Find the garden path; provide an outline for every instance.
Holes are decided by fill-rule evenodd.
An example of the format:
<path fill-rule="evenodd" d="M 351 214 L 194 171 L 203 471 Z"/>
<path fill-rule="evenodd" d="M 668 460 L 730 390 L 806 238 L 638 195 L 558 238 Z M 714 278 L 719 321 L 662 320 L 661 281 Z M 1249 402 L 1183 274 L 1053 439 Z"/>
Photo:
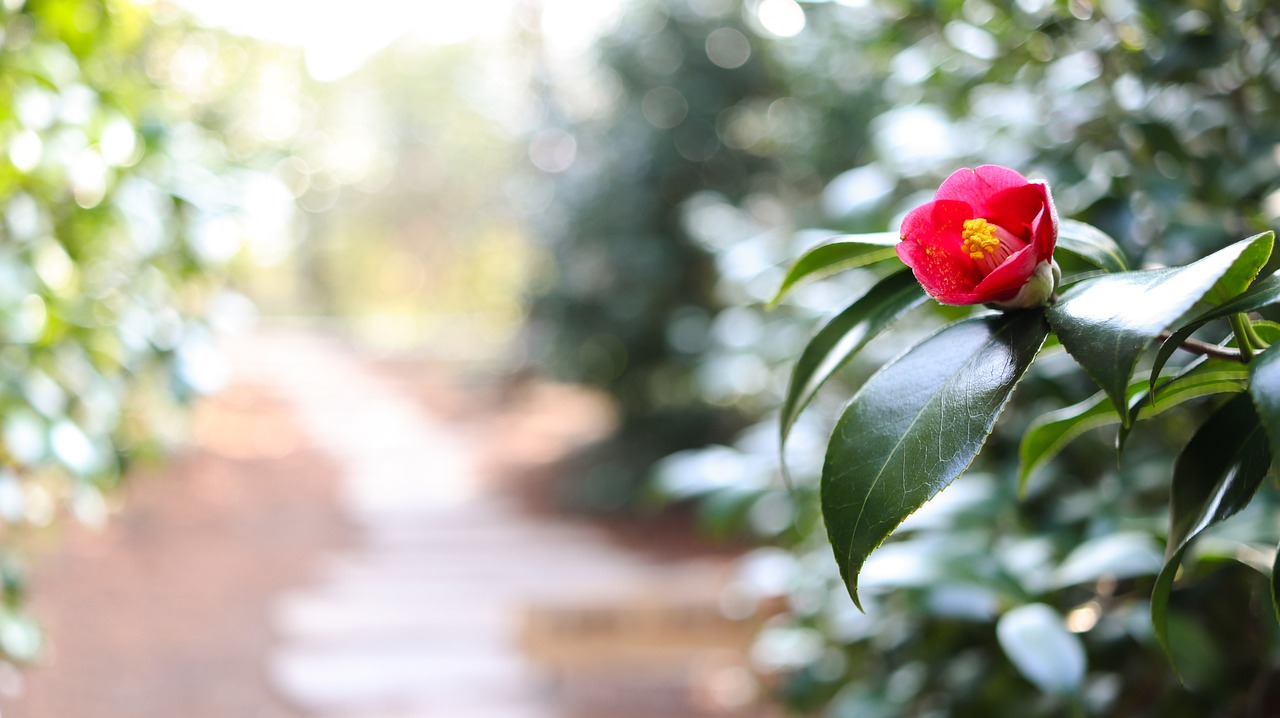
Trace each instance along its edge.
<path fill-rule="evenodd" d="M 662 524 L 638 523 L 629 532 L 531 506 L 520 475 L 534 475 L 607 423 L 607 413 L 576 390 L 539 384 L 508 392 L 487 385 L 478 392 L 452 371 L 436 377 L 364 357 L 317 332 L 271 328 L 230 343 L 234 379 L 228 391 L 201 404 L 193 419 L 194 446 L 161 467 L 130 477 L 119 510 L 101 530 L 71 525 L 39 559 L 31 579 L 33 609 L 47 630 L 53 649 L 24 678 L 0 669 L 0 714 L 7 718 L 522 718 L 678 718 L 761 715 L 744 707 L 755 689 L 741 666 L 750 629 L 721 619 L 717 606 L 726 573 L 726 555 L 688 550 L 689 536 Z"/>
<path fill-rule="evenodd" d="M 570 710 L 544 670 L 531 664 L 521 635 L 530 610 L 538 606 L 606 605 L 659 591 L 668 599 L 713 606 L 724 574 L 722 561 L 660 561 L 614 544 L 597 526 L 528 512 L 486 480 L 479 444 L 494 441 L 433 415 L 370 364 L 311 335 L 287 334 L 255 339 L 251 351 L 236 352 L 239 374 L 250 383 L 274 386 L 296 409 L 304 436 L 334 459 L 340 476 L 339 507 L 356 529 L 356 539 L 325 557 L 316 580 L 279 596 L 273 607 L 273 624 L 280 638 L 268 664 L 272 682 L 291 703 L 324 718 L 552 718 Z"/>

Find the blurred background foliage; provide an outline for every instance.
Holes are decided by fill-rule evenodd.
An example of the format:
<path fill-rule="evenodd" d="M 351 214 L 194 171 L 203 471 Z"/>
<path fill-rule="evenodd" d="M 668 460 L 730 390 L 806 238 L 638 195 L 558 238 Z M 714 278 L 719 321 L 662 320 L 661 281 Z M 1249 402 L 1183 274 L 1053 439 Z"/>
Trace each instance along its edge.
<path fill-rule="evenodd" d="M 565 53 L 548 30 L 553 3 L 521 2 L 506 38 L 428 43 L 406 38 L 340 72 L 299 51 L 198 26 L 168 1 L 5 0 L 0 54 L 0 326 L 3 362 L 0 509 L 6 541 L 0 651 L 21 662 L 39 649 L 39 633 L 21 608 L 23 546 L 65 513 L 98 522 L 126 465 L 151 455 L 182 426 L 174 403 L 219 385 L 225 372 L 211 345 L 213 328 L 239 325 L 254 311 L 339 322 L 367 344 L 399 352 L 429 345 L 435 358 L 556 374 L 601 388 L 619 408 L 615 434 L 565 468 L 560 497 L 572 507 L 639 511 L 657 500 L 690 505 L 711 535 L 754 537 L 723 607 L 731 615 L 770 614 L 752 656 L 763 680 L 797 711 L 828 716 L 1224 716 L 1277 714 L 1277 626 L 1262 592 L 1278 532 L 1273 488 L 1198 545 L 1172 607 L 1184 688 L 1154 646 L 1145 603 L 1159 561 L 1171 458 L 1209 407 L 1192 405 L 1140 428 L 1118 466 L 1107 431 L 1086 435 L 1035 478 L 1025 499 L 1014 493 L 1017 438 L 1032 417 L 1089 396 L 1093 388 L 1063 353 L 1041 357 L 975 467 L 880 548 L 864 571 L 867 614 L 854 610 L 832 562 L 813 496 L 828 430 L 853 385 L 956 310 L 923 307 L 848 367 L 794 428 L 787 455 L 796 490 L 785 489 L 778 471 L 775 408 L 806 336 L 877 280 L 861 269 L 803 286 L 773 311 L 764 309 L 791 258 L 834 233 L 891 229 L 956 167 L 997 162 L 1050 181 L 1060 213 L 1099 225 L 1122 242 L 1135 265 L 1184 263 L 1274 224 L 1280 215 L 1279 8 L 1263 0 L 934 0 L 628 0 L 589 58 Z M 1002 616 L 1045 616 L 1069 629 L 1051 654 L 995 630 Z"/>
<path fill-rule="evenodd" d="M 556 367 L 565 379 L 604 387 L 618 404 L 622 419 L 613 437 L 585 455 L 566 499 L 597 508 L 616 508 L 632 501 L 649 465 L 670 452 L 728 440 L 749 412 L 763 407 L 734 405 L 758 392 L 765 370 L 753 352 L 727 370 L 715 357 L 713 320 L 730 321 L 740 297 L 718 292 L 715 254 L 757 231 L 751 226 L 714 226 L 701 235 L 686 211 L 700 202 L 724 207 L 777 193 L 768 153 L 749 151 L 748 139 L 727 147 L 722 141 L 732 111 L 755 99 L 766 104 L 750 111 L 763 112 L 783 91 L 764 58 L 752 54 L 742 14 L 729 4 L 690 6 L 632 3 L 614 31 L 601 40 L 600 107 L 579 118 L 554 81 L 542 86 L 549 121 L 532 137 L 531 158 L 536 167 L 556 176 L 554 203 L 533 218 L 555 261 L 556 278 L 533 301 L 530 331 L 531 361 Z M 752 340 L 730 326 L 731 341 Z"/>
<path fill-rule="evenodd" d="M 356 340 L 383 352 L 431 344 L 433 357 L 494 366 L 524 318 L 521 292 L 544 263 L 517 221 L 542 190 L 521 177 L 528 78 L 520 55 L 491 40 L 394 38 L 406 29 L 383 21 L 372 39 L 351 40 L 371 26 L 339 22 L 347 33 L 315 64 L 306 47 L 223 27 L 190 13 L 197 0 L 5 0 L 0 8 L 0 457 L 0 658 L 22 665 L 39 657 L 42 643 L 39 627 L 25 609 L 25 567 L 48 546 L 67 517 L 98 526 L 124 498 L 120 482 L 132 466 L 157 460 L 188 437 L 188 401 L 224 386 L 229 370 L 215 345 L 218 333 L 248 328 L 259 313 L 306 322 L 337 322 Z"/>
<path fill-rule="evenodd" d="M 213 345 L 213 328 L 244 315 L 247 300 L 226 286 L 227 265 L 258 221 L 252 199 L 258 177 L 205 114 L 217 87 L 190 56 L 176 57 L 176 41 L 187 29 L 176 16 L 163 17 L 133 3 L 110 0 L 9 0 L 0 11 L 0 363 L 3 378 L 0 384 L 0 517 L 3 521 L 3 600 L 0 604 L 0 653 L 18 663 L 32 659 L 40 649 L 40 632 L 22 608 L 24 558 L 40 537 L 67 513 L 94 524 L 108 513 L 109 493 L 129 465 L 149 458 L 180 434 L 183 420 L 177 406 L 197 393 L 219 388 L 227 373 Z M 198 72 L 210 98 L 180 91 Z"/>
<path fill-rule="evenodd" d="M 273 262 L 248 264 L 245 281 L 265 313 L 341 318 L 363 340 L 388 352 L 431 343 L 437 356 L 481 361 L 505 341 L 524 318 L 519 292 L 540 260 L 524 240 L 519 206 L 512 203 L 522 154 L 512 140 L 511 107 L 521 96 L 521 76 L 506 77 L 479 46 L 424 47 L 402 41 L 393 45 L 341 79 L 322 83 L 304 75 L 289 87 L 287 102 L 295 119 L 287 148 L 273 168 L 302 211 L 296 246 Z"/>
<path fill-rule="evenodd" d="M 1210 406 L 1194 406 L 1140 430 L 1118 465 L 1110 432 L 1088 434 L 1039 476 L 1021 501 L 1014 490 L 1019 430 L 1038 414 L 1078 401 L 1095 390 L 1065 354 L 1051 352 L 1038 362 L 974 468 L 873 555 L 862 580 L 873 595 L 863 616 L 849 602 L 816 514 L 816 482 L 827 432 L 853 385 L 956 309 L 920 309 L 824 392 L 793 434 L 788 453 L 796 491 L 785 490 L 777 468 L 776 425 L 771 414 L 808 332 L 872 285 L 875 276 L 860 270 L 808 285 L 774 311 L 764 310 L 786 262 L 831 233 L 891 229 L 956 167 L 995 162 L 1050 181 L 1060 214 L 1094 223 L 1120 240 L 1136 266 L 1186 263 L 1239 238 L 1273 227 L 1280 212 L 1280 126 L 1270 120 L 1280 98 L 1275 45 L 1280 9 L 1266 2 L 899 1 L 655 0 L 628 3 L 628 20 L 598 45 L 610 111 L 584 118 L 553 116 L 545 128 L 581 153 L 569 168 L 542 168 L 555 177 L 556 203 L 539 221 L 556 259 L 558 281 L 533 301 L 535 339 L 564 376 L 604 386 L 624 411 L 618 442 L 645 442 L 644 453 L 607 451 L 583 457 L 590 468 L 571 475 L 585 504 L 643 500 L 639 479 L 648 458 L 666 453 L 649 471 L 659 494 L 696 505 L 705 528 L 718 536 L 747 532 L 773 543 L 743 560 L 738 610 L 776 612 L 757 641 L 756 663 L 792 706 L 832 716 L 1268 715 L 1277 711 L 1276 623 L 1264 596 L 1277 534 L 1274 491 L 1200 545 L 1185 569 L 1189 586 L 1175 595 L 1175 633 L 1186 686 L 1181 686 L 1152 641 L 1146 599 L 1161 556 L 1171 459 Z M 1032 603 L 1067 650 L 1035 649 L 1036 638 L 996 635 L 1000 616 Z M 655 415 L 669 431 L 653 432 L 645 420 Z"/>

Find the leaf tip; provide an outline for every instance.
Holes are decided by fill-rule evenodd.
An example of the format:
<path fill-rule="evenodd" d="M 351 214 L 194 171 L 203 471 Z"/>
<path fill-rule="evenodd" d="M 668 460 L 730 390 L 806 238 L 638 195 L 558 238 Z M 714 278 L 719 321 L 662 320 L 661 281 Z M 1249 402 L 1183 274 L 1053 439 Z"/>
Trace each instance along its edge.
<path fill-rule="evenodd" d="M 1025 500 L 1029 484 L 1029 480 L 1034 467 L 1032 467 L 1020 462 L 1018 474 L 1017 499 L 1020 501 Z"/>
<path fill-rule="evenodd" d="M 1120 431 L 1127 431 L 1132 427 L 1133 419 L 1126 405 L 1116 401 L 1113 396 L 1113 404 L 1116 409 L 1120 419 Z"/>
<path fill-rule="evenodd" d="M 861 613 L 866 614 L 866 609 L 861 603 L 857 588 L 856 583 L 848 584 L 848 592 L 855 606 Z"/>
<path fill-rule="evenodd" d="M 1116 439 L 1117 464 L 1119 465 L 1123 458 L 1123 453 L 1129 436 L 1133 428 L 1131 423 L 1130 427 L 1121 426 L 1117 432 Z"/>
<path fill-rule="evenodd" d="M 1169 637 L 1169 603 L 1172 586 L 1179 568 L 1185 544 L 1176 548 L 1172 543 L 1167 547 L 1165 561 L 1153 587 L 1150 602 L 1150 618 L 1154 635 L 1179 684 L 1186 684 L 1179 670 Z"/>

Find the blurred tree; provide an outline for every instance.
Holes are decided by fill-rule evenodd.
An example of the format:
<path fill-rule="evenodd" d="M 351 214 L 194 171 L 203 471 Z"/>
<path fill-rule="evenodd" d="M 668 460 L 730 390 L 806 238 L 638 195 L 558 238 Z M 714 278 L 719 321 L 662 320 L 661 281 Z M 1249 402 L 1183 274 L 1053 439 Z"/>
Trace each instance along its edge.
<path fill-rule="evenodd" d="M 618 403 L 622 422 L 613 438 L 584 457 L 583 477 L 570 488 L 573 501 L 598 507 L 616 507 L 629 502 L 651 462 L 673 451 L 726 439 L 741 423 L 734 408 L 711 404 L 697 386 L 697 361 L 707 349 L 711 320 L 725 300 L 715 294 L 716 273 L 709 249 L 691 234 L 682 209 L 688 199 L 709 191 L 739 202 L 771 181 L 774 165 L 771 158 L 727 137 L 735 113 L 764 111 L 780 91 L 742 18 L 738 2 L 638 2 L 629 4 L 615 31 L 598 44 L 603 68 L 596 92 L 604 96 L 595 112 L 578 117 L 557 93 L 554 80 L 543 87 L 548 122 L 530 139 L 530 159 L 555 187 L 553 205 L 537 216 L 540 233 L 554 255 L 555 281 L 536 297 L 532 309 L 534 360 L 552 365 L 563 377 L 603 387 Z"/>
<path fill-rule="evenodd" d="M 505 117 L 514 113 L 499 100 L 519 91 L 501 71 L 506 65 L 478 41 L 440 47 L 403 42 L 392 45 L 349 76 L 329 82 L 307 82 L 307 120 L 278 171 L 291 182 L 306 213 L 306 241 L 297 251 L 312 294 L 284 309 L 346 318 L 363 338 L 387 347 L 432 345 L 433 351 L 470 358 L 485 357 L 515 332 L 522 315 L 519 299 L 530 259 L 511 198 L 508 179 L 519 156 Z"/>

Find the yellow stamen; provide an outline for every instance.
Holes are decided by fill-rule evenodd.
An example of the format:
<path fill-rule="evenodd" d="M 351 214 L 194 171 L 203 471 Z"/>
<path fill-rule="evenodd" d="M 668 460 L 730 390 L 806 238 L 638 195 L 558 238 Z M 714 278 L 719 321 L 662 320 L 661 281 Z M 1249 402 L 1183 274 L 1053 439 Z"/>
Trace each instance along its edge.
<path fill-rule="evenodd" d="M 988 255 L 994 253 L 1001 243 L 996 234 L 996 226 L 981 218 L 964 220 L 962 235 L 963 241 L 962 250 L 968 253 L 974 260 L 982 260 Z"/>
<path fill-rule="evenodd" d="M 981 218 L 964 220 L 962 234 L 963 243 L 961 249 L 971 257 L 984 276 L 1006 261 L 1013 254 L 1026 247 L 1028 244 L 1000 226 Z"/>

